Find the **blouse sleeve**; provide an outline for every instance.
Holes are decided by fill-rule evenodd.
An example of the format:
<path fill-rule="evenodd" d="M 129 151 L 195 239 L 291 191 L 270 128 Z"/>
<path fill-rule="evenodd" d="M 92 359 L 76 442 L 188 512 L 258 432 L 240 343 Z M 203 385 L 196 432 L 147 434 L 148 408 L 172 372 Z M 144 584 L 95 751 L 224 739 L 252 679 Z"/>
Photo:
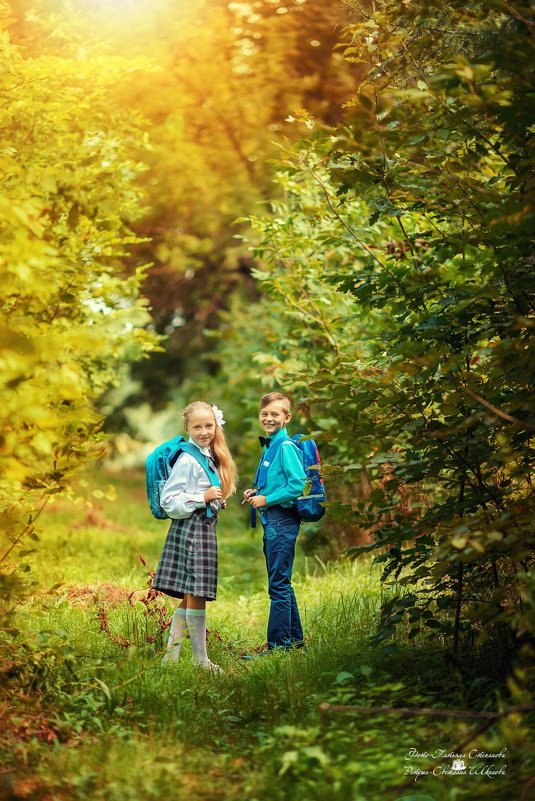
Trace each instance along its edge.
<path fill-rule="evenodd" d="M 173 467 L 172 471 L 161 492 L 160 499 L 160 505 L 171 519 L 185 519 L 191 516 L 194 510 L 205 506 L 204 492 L 198 490 L 199 477 L 198 463 L 188 454 L 182 454 Z"/>

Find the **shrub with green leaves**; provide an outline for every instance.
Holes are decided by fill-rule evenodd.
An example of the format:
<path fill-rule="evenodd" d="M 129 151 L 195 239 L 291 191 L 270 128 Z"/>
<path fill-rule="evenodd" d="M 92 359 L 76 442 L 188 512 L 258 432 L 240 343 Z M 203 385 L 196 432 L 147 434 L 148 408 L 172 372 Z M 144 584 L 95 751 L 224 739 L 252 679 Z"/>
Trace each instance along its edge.
<path fill-rule="evenodd" d="M 266 380 L 301 398 L 327 445 L 328 461 L 344 471 L 332 485 L 345 485 L 352 500 L 343 511 L 349 527 L 357 522 L 375 534 L 369 547 L 384 566 L 384 578 L 396 578 L 402 594 L 384 606 L 380 640 L 388 642 L 401 621 L 411 623 L 411 637 L 421 630 L 458 650 L 494 645 L 502 661 L 496 669 L 506 672 L 510 655 L 523 645 L 530 653 L 533 555 L 533 437 L 535 433 L 533 347 L 534 294 L 533 265 L 533 115 L 530 101 L 533 76 L 533 36 L 528 10 L 515 12 L 505 3 L 400 3 L 376 2 L 373 12 L 355 11 L 346 54 L 360 75 L 354 102 L 347 110 L 347 125 L 314 134 L 288 153 L 279 174 L 286 196 L 271 215 L 252 219 L 257 236 L 253 251 L 262 263 L 256 274 L 270 302 L 261 306 L 267 346 L 255 356 Z M 372 481 L 373 492 L 361 503 L 354 479 L 362 469 Z M 301 120 L 310 129 L 315 123 L 303 114 Z M 247 323 L 243 319 L 237 327 L 245 337 Z"/>
<path fill-rule="evenodd" d="M 26 48 L 10 44 L 9 27 L 13 22 L 7 3 L 0 6 L 2 76 L 0 80 L 3 120 L 0 142 L 0 258 L 2 262 L 0 341 L 2 345 L 0 486 L 1 524 L 0 561 L 2 568 L 0 594 L 3 601 L 22 584 L 30 541 L 38 539 L 34 524 L 51 495 L 65 490 L 75 469 L 98 452 L 101 420 L 94 403 L 108 386 L 116 380 L 119 364 L 138 358 L 154 346 L 154 337 L 142 329 L 148 319 L 146 302 L 138 296 L 144 267 L 126 272 L 122 259 L 136 240 L 128 228 L 140 215 L 140 191 L 135 182 L 144 167 L 130 155 L 144 147 L 145 137 L 142 121 L 130 112 L 117 112 L 109 96 L 110 88 L 134 75 L 140 64 L 119 59 L 91 57 L 81 49 L 76 58 L 62 54 L 61 46 L 48 53 L 47 42 L 60 32 L 43 30 L 43 47 Z M 82 47 L 75 40 L 64 48 Z"/>

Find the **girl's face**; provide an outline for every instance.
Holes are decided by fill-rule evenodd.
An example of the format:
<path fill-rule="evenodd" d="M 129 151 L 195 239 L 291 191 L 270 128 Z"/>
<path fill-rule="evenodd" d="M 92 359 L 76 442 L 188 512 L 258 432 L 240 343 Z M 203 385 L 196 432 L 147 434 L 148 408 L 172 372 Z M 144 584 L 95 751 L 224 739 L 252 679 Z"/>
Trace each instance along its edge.
<path fill-rule="evenodd" d="M 208 447 L 214 439 L 216 428 L 215 418 L 212 411 L 208 410 L 197 410 L 192 412 L 189 416 L 186 430 L 196 444 L 201 447 Z"/>
<path fill-rule="evenodd" d="M 279 401 L 273 401 L 260 410 L 259 415 L 259 421 L 267 436 L 275 434 L 287 424 L 291 418 L 291 414 L 285 411 L 283 402 Z"/>

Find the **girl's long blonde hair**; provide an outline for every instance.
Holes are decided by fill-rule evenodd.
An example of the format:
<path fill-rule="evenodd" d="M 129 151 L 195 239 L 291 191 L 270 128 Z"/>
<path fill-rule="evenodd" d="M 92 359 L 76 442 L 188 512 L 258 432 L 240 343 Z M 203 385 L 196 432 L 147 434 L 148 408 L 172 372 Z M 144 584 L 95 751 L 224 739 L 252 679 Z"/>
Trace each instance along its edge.
<path fill-rule="evenodd" d="M 215 436 L 211 444 L 211 449 L 213 453 L 215 462 L 220 479 L 223 498 L 226 498 L 236 491 L 237 471 L 237 467 L 232 457 L 226 441 L 222 427 L 218 425 L 216 420 Z M 192 412 L 200 410 L 209 411 L 215 416 L 213 410 L 209 404 L 201 401 L 196 401 L 189 404 L 183 411 L 184 428 L 187 432 L 189 418 Z"/>

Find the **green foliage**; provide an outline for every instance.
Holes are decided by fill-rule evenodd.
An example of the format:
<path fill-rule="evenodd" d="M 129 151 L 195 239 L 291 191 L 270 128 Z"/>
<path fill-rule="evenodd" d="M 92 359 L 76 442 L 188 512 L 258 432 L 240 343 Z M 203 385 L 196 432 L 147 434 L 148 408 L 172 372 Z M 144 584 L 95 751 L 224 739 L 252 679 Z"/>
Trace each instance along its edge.
<path fill-rule="evenodd" d="M 531 595 L 533 495 L 532 488 L 534 419 L 533 387 L 533 119 L 530 109 L 534 43 L 527 23 L 504 4 L 452 4 L 445 13 L 437 4 L 384 2 L 352 24 L 346 56 L 359 67 L 360 84 L 344 125 L 314 136 L 289 152 L 279 174 L 286 198 L 274 206 L 273 216 L 252 218 L 258 236 L 252 252 L 262 261 L 255 275 L 270 299 L 261 309 L 269 342 L 255 357 L 266 382 L 289 390 L 309 410 L 336 471 L 329 497 L 349 498 L 347 525 L 357 523 L 374 534 L 373 542 L 352 552 L 376 551 L 386 579 L 396 579 L 404 594 L 385 604 L 378 639 L 386 648 L 402 620 L 411 623 L 411 638 L 419 632 L 458 650 L 495 647 L 500 671 L 507 672 L 511 654 L 523 646 L 529 656 Z M 353 479 L 364 468 L 373 490 L 363 501 Z M 304 115 L 296 122 L 313 128 L 315 122 Z"/>
<path fill-rule="evenodd" d="M 143 604 L 130 605 L 125 593 L 142 593 L 146 575 L 138 559 L 139 549 L 147 553 L 149 565 L 161 546 L 166 527 L 148 519 L 142 502 L 143 475 L 115 479 L 119 503 L 98 498 L 99 524 L 88 525 L 83 506 L 61 499 L 45 510 L 39 593 L 21 604 L 15 618 L 19 636 L 3 635 L 2 690 L 0 697 L 3 718 L 0 745 L 6 792 L 16 799 L 31 788 L 34 798 L 157 799 L 165 789 L 173 798 L 236 798 L 284 801 L 292 797 L 341 801 L 403 796 L 401 785 L 414 779 L 404 773 L 408 748 L 456 748 L 473 732 L 480 731 L 473 746 L 492 753 L 507 747 L 512 760 L 505 775 L 492 781 L 493 798 L 507 801 L 532 773 L 528 717 L 512 717 L 491 725 L 483 735 L 480 722 L 397 717 L 391 714 L 321 714 L 321 703 L 381 706 L 428 706 L 485 709 L 523 702 L 511 683 L 512 701 L 485 674 L 481 664 L 477 681 L 468 680 L 420 637 L 392 658 L 372 650 L 366 640 L 377 619 L 382 593 L 376 569 L 366 559 L 333 564 L 312 574 L 299 554 L 296 587 L 305 622 L 308 649 L 245 663 L 238 655 L 264 636 L 268 601 L 264 582 L 242 578 L 265 572 L 260 542 L 250 537 L 237 502 L 233 500 L 220 523 L 221 591 L 209 611 L 209 651 L 226 672 L 214 678 L 193 668 L 187 641 L 179 665 L 161 666 L 162 644 L 150 638 L 158 632 L 158 621 L 148 617 L 143 627 Z M 488 797 L 489 786 L 481 777 L 429 777 L 418 780 L 419 791 L 441 801 L 471 801 Z M 137 617 L 139 639 L 127 649 L 99 630 L 98 607 L 80 585 L 86 575 L 101 583 L 113 633 L 130 639 Z M 109 477 L 95 474 L 91 485 L 104 486 Z M 45 592 L 52 582 L 64 587 Z M 73 539 L 65 540 L 71 526 Z"/>
<path fill-rule="evenodd" d="M 141 120 L 130 113 L 118 113 L 110 104 L 110 87 L 133 76 L 141 65 L 123 60 L 80 57 L 76 60 L 12 45 L 9 34 L 9 8 L 4 2 L 1 47 L 2 70 L 3 126 L 0 144 L 2 175 L 0 186 L 0 256 L 3 267 L 1 294 L 2 321 L 0 331 L 2 348 L 1 411 L 1 552 L 2 574 L 0 590 L 3 605 L 30 569 L 26 559 L 38 537 L 34 524 L 51 496 L 66 491 L 73 470 L 99 452 L 101 420 L 93 407 L 108 385 L 117 381 L 119 365 L 140 357 L 154 347 L 154 337 L 142 329 L 149 319 L 145 301 L 138 296 L 145 269 L 142 265 L 126 272 L 123 261 L 131 245 L 139 241 L 129 228 L 140 215 L 141 191 L 136 181 L 145 167 L 131 156 L 134 149 L 143 149 L 146 139 Z"/>

